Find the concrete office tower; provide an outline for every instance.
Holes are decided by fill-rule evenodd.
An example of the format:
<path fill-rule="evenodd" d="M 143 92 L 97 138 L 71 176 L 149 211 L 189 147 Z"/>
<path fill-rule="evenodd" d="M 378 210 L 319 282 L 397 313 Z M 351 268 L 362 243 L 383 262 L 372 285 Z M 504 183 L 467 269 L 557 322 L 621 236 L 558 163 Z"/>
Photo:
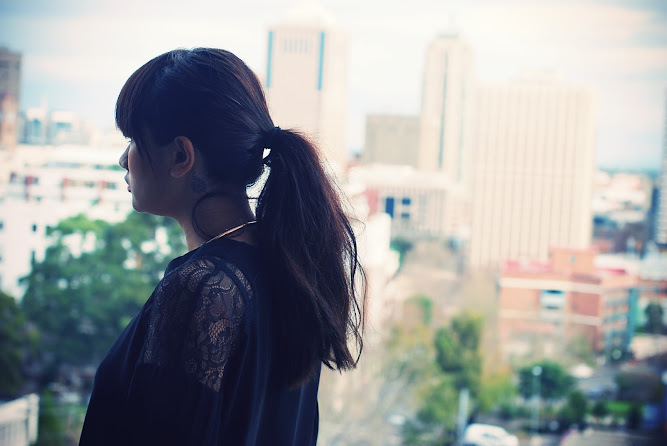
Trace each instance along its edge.
<path fill-rule="evenodd" d="M 0 47 L 0 149 L 12 149 L 16 146 L 18 139 L 18 127 L 20 91 L 21 59 L 21 54 L 12 52 L 7 47 Z"/>
<path fill-rule="evenodd" d="M 658 198 L 658 206 L 655 223 L 655 241 L 662 246 L 667 245 L 667 89 L 665 92 L 665 108 L 664 125 L 663 148 L 662 173 L 660 178 Z"/>
<path fill-rule="evenodd" d="M 597 110 L 595 98 L 591 91 L 564 83 L 548 72 L 525 79 L 497 85 L 479 85 L 476 108 L 475 149 L 472 190 L 471 235 L 469 250 L 469 262 L 472 267 L 497 267 L 500 262 L 510 259 L 528 259 L 546 262 L 551 247 L 587 248 L 590 242 L 592 229 L 591 204 L 597 124 Z"/>
<path fill-rule="evenodd" d="M 469 44 L 457 33 L 439 35 L 428 47 L 424 66 L 421 119 L 421 132 L 419 158 L 419 169 L 424 170 L 434 170 L 444 172 L 453 182 L 466 184 L 468 180 L 470 153 L 470 134 L 474 101 L 475 80 L 474 73 L 475 69 L 474 54 Z"/>
<path fill-rule="evenodd" d="M 0 149 L 13 149 L 16 147 L 18 140 L 18 104 L 12 95 L 8 94 L 0 95 Z"/>
<path fill-rule="evenodd" d="M 294 128 L 302 130 L 312 137 L 334 169 L 344 168 L 348 158 L 345 143 L 345 121 L 347 90 L 347 35 L 335 26 L 333 19 L 316 5 L 307 4 L 287 15 L 282 21 L 269 28 L 268 35 L 267 66 L 265 85 L 269 107 L 275 124 L 284 128 Z"/>
<path fill-rule="evenodd" d="M 366 129 L 364 150 L 361 158 L 365 164 L 380 164 L 403 165 L 418 167 L 418 157 L 420 125 L 420 118 L 416 116 L 378 115 L 367 115 L 366 120 Z"/>
<path fill-rule="evenodd" d="M 0 96 L 7 94 L 11 95 L 16 101 L 18 103 L 20 103 L 20 88 L 21 66 L 21 61 L 22 55 L 11 51 L 5 47 L 0 47 Z"/>

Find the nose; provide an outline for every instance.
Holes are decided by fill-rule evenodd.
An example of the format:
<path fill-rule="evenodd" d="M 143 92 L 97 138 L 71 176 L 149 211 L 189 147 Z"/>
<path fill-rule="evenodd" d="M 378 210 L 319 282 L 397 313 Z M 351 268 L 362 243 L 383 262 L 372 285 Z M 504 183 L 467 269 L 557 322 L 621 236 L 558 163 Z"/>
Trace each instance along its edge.
<path fill-rule="evenodd" d="M 119 159 L 119 164 L 122 168 L 127 170 L 128 168 L 128 158 L 129 144 L 128 146 L 122 154 L 120 158 Z"/>

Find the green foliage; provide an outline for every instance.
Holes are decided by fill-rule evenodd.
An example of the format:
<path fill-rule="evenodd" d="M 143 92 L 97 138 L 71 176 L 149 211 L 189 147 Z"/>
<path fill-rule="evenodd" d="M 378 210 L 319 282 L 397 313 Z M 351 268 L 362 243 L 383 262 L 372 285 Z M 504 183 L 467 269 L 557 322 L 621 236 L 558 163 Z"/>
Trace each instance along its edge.
<path fill-rule="evenodd" d="M 437 331 L 435 337 L 436 361 L 442 372 L 451 376 L 456 389 L 468 388 L 475 398 L 479 393 L 482 367 L 482 360 L 480 350 L 480 343 L 482 334 L 483 318 L 469 313 L 464 313 L 453 318 L 448 328 L 442 328 Z"/>
<path fill-rule="evenodd" d="M 514 399 L 516 395 L 516 387 L 508 373 L 497 373 L 484 376 L 481 382 L 481 390 L 478 396 L 478 403 L 479 409 L 482 413 L 491 411 L 497 404 L 505 407 L 514 406 Z"/>
<path fill-rule="evenodd" d="M 539 377 L 540 391 L 540 395 L 542 399 L 551 400 L 556 400 L 565 397 L 570 391 L 574 384 L 574 378 L 570 376 L 560 364 L 546 360 L 519 369 L 519 394 L 525 398 L 530 398 L 533 394 L 533 388 L 534 382 L 533 369 L 536 365 L 541 367 L 541 373 Z"/>
<path fill-rule="evenodd" d="M 433 319 L 433 302 L 428 296 L 419 294 L 414 296 L 413 296 L 412 300 L 418 305 L 422 312 L 422 323 L 427 326 L 431 324 Z"/>
<path fill-rule="evenodd" d="M 64 446 L 68 444 L 64 419 L 58 413 L 58 408 L 54 401 L 52 394 L 47 391 L 41 395 L 40 402 L 38 424 L 38 439 L 34 446 Z"/>
<path fill-rule="evenodd" d="M 481 375 L 481 363 L 480 344 L 482 332 L 482 317 L 465 312 L 453 318 L 449 326 L 438 329 L 433 336 L 432 331 L 426 331 L 431 337 L 431 348 L 421 350 L 429 355 L 424 358 L 428 361 L 425 367 L 422 361 L 420 377 L 423 383 L 419 393 L 420 406 L 415 418 L 404 425 L 402 433 L 404 445 L 445 445 L 454 431 L 460 390 L 468 387 L 473 398 L 479 394 Z M 420 326 L 425 327 L 425 320 Z"/>
<path fill-rule="evenodd" d="M 432 382 L 422 390 L 422 403 L 415 420 L 409 420 L 403 427 L 403 445 L 440 445 L 444 443 L 446 438 L 455 429 L 455 417 L 458 401 L 458 394 L 447 377 L 443 375 L 434 377 Z"/>
<path fill-rule="evenodd" d="M 9 397 L 16 396 L 16 392 L 23 383 L 23 376 L 21 369 L 24 351 L 24 345 L 26 341 L 25 316 L 14 298 L 0 291 L 0 396 Z"/>
<path fill-rule="evenodd" d="M 661 304 L 657 302 L 651 302 L 645 307 L 646 323 L 644 329 L 647 333 L 658 334 L 663 333 L 664 329 L 664 325 L 663 321 L 664 311 Z"/>
<path fill-rule="evenodd" d="M 609 407 L 606 401 L 600 400 L 593 405 L 591 410 L 591 414 L 595 417 L 599 419 L 600 418 L 604 418 L 611 414 Z"/>
<path fill-rule="evenodd" d="M 145 214 L 131 213 L 126 220 L 114 225 L 98 220 L 93 221 L 82 215 L 64 220 L 50 231 L 51 242 L 42 261 L 33 261 L 31 274 L 22 279 L 27 288 L 21 304 L 27 318 L 39 328 L 41 335 L 40 344 L 41 358 L 46 369 L 65 363 L 76 365 L 94 364 L 100 360 L 128 322 L 139 310 L 154 288 L 171 256 L 178 255 L 185 249 L 178 226 L 173 220 Z M 155 242 L 158 228 L 165 228 L 171 248 L 166 249 Z"/>
<path fill-rule="evenodd" d="M 413 243 L 407 239 L 399 237 L 395 237 L 397 238 L 392 239 L 390 243 L 390 248 L 395 251 L 399 253 L 399 265 L 402 265 L 405 256 L 413 247 Z"/>
<path fill-rule="evenodd" d="M 559 412 L 559 419 L 562 424 L 567 425 L 577 424 L 581 425 L 585 422 L 585 418 L 588 406 L 586 397 L 581 391 L 575 391 L 568 394 L 566 405 L 563 406 Z"/>

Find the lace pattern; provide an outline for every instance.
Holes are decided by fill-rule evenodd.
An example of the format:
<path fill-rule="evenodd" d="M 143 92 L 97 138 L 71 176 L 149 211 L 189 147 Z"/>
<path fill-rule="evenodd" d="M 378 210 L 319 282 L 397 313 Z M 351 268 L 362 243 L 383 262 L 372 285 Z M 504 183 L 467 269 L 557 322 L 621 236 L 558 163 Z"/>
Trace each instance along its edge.
<path fill-rule="evenodd" d="M 162 280 L 154 292 L 147 321 L 146 337 L 139 363 L 149 364 L 161 367 L 178 367 L 196 380 L 214 391 L 219 392 L 228 360 L 238 347 L 245 319 L 246 306 L 252 297 L 252 291 L 249 282 L 237 266 L 217 260 L 202 258 L 184 264 L 173 271 Z"/>

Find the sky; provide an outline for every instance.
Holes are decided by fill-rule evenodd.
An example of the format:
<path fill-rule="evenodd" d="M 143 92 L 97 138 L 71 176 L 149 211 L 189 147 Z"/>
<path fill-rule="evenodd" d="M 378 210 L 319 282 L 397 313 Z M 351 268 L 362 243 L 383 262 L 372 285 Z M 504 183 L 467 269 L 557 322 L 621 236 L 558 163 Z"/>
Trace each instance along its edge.
<path fill-rule="evenodd" d="M 354 152 L 363 150 L 365 116 L 372 113 L 419 114 L 424 57 L 428 43 L 443 31 L 458 30 L 470 42 L 475 53 L 478 79 L 482 82 L 507 82 L 525 70 L 558 69 L 565 81 L 593 89 L 598 99 L 599 113 L 597 163 L 600 167 L 659 170 L 665 141 L 667 92 L 667 1 L 663 0 L 451 0 L 315 0 L 336 19 L 337 26 L 349 34 L 347 147 Z M 0 44 L 23 54 L 21 109 L 38 106 L 45 101 L 50 109 L 70 109 L 101 126 L 112 127 L 115 101 L 124 81 L 137 68 L 154 56 L 177 47 L 217 46 L 234 52 L 262 77 L 266 70 L 267 33 L 270 26 L 303 4 L 304 0 L 219 0 L 215 1 L 193 0 L 0 0 Z"/>

